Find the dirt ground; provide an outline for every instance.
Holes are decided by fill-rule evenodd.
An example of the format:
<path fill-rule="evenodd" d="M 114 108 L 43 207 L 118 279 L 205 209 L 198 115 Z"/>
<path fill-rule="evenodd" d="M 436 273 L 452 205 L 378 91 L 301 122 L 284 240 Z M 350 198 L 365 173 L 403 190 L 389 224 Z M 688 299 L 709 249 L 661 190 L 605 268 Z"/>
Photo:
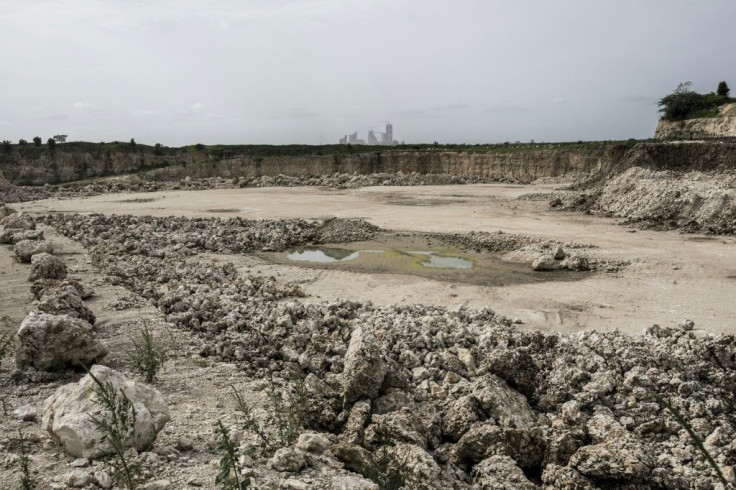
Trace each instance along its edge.
<path fill-rule="evenodd" d="M 321 268 L 281 263 L 263 255 L 219 256 L 218 260 L 232 260 L 243 269 L 274 276 L 285 282 L 299 282 L 307 294 L 306 302 L 336 299 L 370 300 L 377 304 L 418 303 L 455 307 L 463 304 L 475 307 L 489 306 L 504 315 L 521 320 L 526 328 L 571 332 L 586 329 L 636 333 L 653 324 L 668 325 L 679 324 L 685 318 L 693 320 L 698 328 L 714 332 L 736 332 L 736 311 L 732 306 L 736 284 L 736 239 L 653 231 L 637 231 L 619 225 L 617 220 L 549 210 L 546 200 L 519 200 L 520 195 L 550 192 L 555 186 L 529 185 L 482 184 L 458 186 L 376 187 L 344 190 L 321 188 L 261 188 L 104 195 L 88 198 L 38 201 L 12 205 L 16 209 L 34 213 L 63 212 L 132 214 L 162 216 L 240 216 L 246 218 L 313 218 L 322 217 L 363 218 L 387 230 L 429 232 L 502 231 L 597 246 L 587 253 L 602 259 L 631 262 L 617 273 L 595 272 L 578 281 L 550 280 L 499 285 L 428 277 L 408 272 L 399 274 L 376 271 L 351 270 L 350 266 Z M 15 266 L 3 250 L 0 257 L 3 297 L 13 288 Z M 3 301 L 1 314 L 18 313 L 15 302 Z"/>

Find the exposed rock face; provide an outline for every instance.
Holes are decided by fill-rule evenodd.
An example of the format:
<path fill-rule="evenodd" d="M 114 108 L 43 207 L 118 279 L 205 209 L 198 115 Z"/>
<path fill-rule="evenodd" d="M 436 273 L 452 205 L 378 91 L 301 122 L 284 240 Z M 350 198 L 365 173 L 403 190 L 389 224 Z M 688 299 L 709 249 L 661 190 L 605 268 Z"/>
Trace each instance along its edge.
<path fill-rule="evenodd" d="M 107 354 L 107 349 L 96 337 L 91 326 L 88 322 L 65 315 L 53 315 L 45 313 L 31 312 L 18 329 L 15 358 L 17 366 L 21 369 L 30 366 L 40 370 L 53 371 L 69 366 L 88 365 L 101 359 Z"/>
<path fill-rule="evenodd" d="M 606 184 L 593 209 L 600 214 L 627 218 L 646 227 L 662 229 L 681 228 L 687 231 L 723 234 L 736 234 L 736 174 L 710 174 L 698 172 L 680 173 L 669 171 L 656 171 L 635 167 L 623 173 Z"/>
<path fill-rule="evenodd" d="M 108 416 L 95 401 L 96 393 L 99 387 L 88 373 L 77 383 L 71 383 L 61 387 L 44 402 L 42 424 L 43 428 L 62 444 L 68 453 L 76 457 L 97 458 L 111 453 L 112 449 L 104 439 L 104 435 L 96 427 L 90 415 L 97 417 L 104 417 Z M 90 369 L 91 374 L 102 383 L 111 383 L 114 388 L 125 394 L 132 403 L 136 415 L 134 431 L 126 441 L 126 446 L 141 450 L 145 448 L 154 440 L 156 435 L 170 419 L 169 410 L 164 398 L 158 391 L 151 387 L 126 378 L 118 372 L 104 366 L 96 365 Z"/>
<path fill-rule="evenodd" d="M 30 263 L 33 256 L 37 254 L 50 252 L 51 248 L 46 241 L 29 240 L 25 239 L 15 243 L 14 249 L 13 249 L 16 260 L 21 263 Z"/>
<path fill-rule="evenodd" d="M 67 268 L 63 261 L 57 257 L 47 253 L 41 253 L 36 255 L 32 256 L 31 263 L 31 272 L 28 280 L 31 282 L 42 279 L 56 279 L 60 280 L 65 278 L 67 274 Z"/>
<path fill-rule="evenodd" d="M 360 327 L 353 331 L 345 358 L 343 374 L 343 395 L 344 403 L 350 404 L 364 398 L 373 399 L 377 397 L 386 373 L 386 368 L 381 358 L 380 346 L 372 334 L 364 332 Z"/>
<path fill-rule="evenodd" d="M 670 121 L 660 120 L 655 131 L 655 139 L 690 139 L 713 138 L 736 137 L 736 104 L 727 104 L 721 108 L 721 117 L 700 118 L 696 118 L 679 121 Z"/>

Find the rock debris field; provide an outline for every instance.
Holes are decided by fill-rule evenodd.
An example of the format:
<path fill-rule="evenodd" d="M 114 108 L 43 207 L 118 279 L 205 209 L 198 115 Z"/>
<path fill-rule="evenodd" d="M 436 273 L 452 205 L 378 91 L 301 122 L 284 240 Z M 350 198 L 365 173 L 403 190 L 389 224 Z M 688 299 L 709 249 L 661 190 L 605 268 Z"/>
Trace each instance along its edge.
<path fill-rule="evenodd" d="M 6 357 L 0 366 L 3 425 L 0 431 L 0 487 L 20 488 L 24 463 L 38 488 L 124 488 L 127 484 L 115 443 L 132 471 L 132 485 L 140 489 L 221 488 L 348 489 L 410 488 L 563 489 L 627 488 L 724 489 L 736 484 L 736 421 L 734 417 L 736 346 L 733 335 L 705 333 L 688 320 L 677 326 L 651 326 L 638 336 L 616 332 L 545 333 L 519 329 L 513 321 L 487 308 L 393 305 L 381 306 L 362 301 L 306 301 L 300 285 L 236 268 L 231 262 L 211 260 L 213 254 L 233 255 L 280 251 L 305 244 L 358 242 L 372 239 L 383 230 L 363 220 L 327 219 L 155 218 L 151 216 L 55 214 L 36 217 L 2 208 L 4 253 L 17 261 L 10 274 L 33 300 L 28 315 L 18 323 L 5 316 Z M 471 233 L 442 236 L 446 240 L 490 251 L 515 252 L 536 269 L 607 270 L 621 266 L 597 260 L 584 245 L 505 234 Z M 148 380 L 129 353 L 142 343 L 141 332 L 148 332 L 165 362 L 163 368 Z M 105 388 L 130 404 L 121 406 L 132 420 L 116 441 L 98 422 L 114 422 L 114 412 L 101 402 Z"/>
<path fill-rule="evenodd" d="M 264 256 L 319 244 L 379 244 L 409 236 L 397 230 L 434 218 L 438 224 L 413 227 L 412 242 L 472 252 L 472 261 L 489 255 L 551 278 L 579 277 L 581 283 L 550 282 L 520 286 L 527 304 L 543 300 L 543 290 L 578 295 L 586 288 L 621 304 L 632 301 L 604 289 L 622 277 L 636 296 L 656 288 L 684 303 L 691 293 L 673 290 L 679 268 L 653 259 L 645 241 L 637 242 L 639 256 L 610 252 L 622 236 L 596 221 L 586 233 L 561 233 L 550 214 L 527 215 L 541 201 L 558 210 L 578 210 L 623 218 L 644 228 L 727 235 L 734 233 L 733 181 L 695 172 L 674 178 L 668 173 L 634 168 L 593 189 L 524 193 L 508 186 L 515 199 L 498 205 L 500 219 L 473 202 L 474 192 L 373 190 L 369 187 L 469 184 L 474 180 L 442 175 L 336 175 L 310 178 L 206 179 L 164 183 L 130 180 L 44 188 L 7 188 L 5 202 L 31 202 L 0 207 L 0 280 L 4 281 L 0 323 L 0 488 L 100 488 L 179 489 L 189 488 L 360 489 L 724 489 L 736 486 L 735 337 L 685 319 L 660 325 L 648 309 L 639 315 L 652 320 L 635 334 L 624 315 L 613 317 L 616 329 L 540 329 L 485 306 L 398 301 L 407 288 L 434 288 L 415 278 L 394 290 L 388 274 L 370 291 L 372 275 L 272 264 Z M 300 191 L 303 217 L 282 209 L 270 217 L 266 194 L 252 194 L 266 210 L 240 216 L 247 208 L 222 207 L 228 195 L 196 194 L 204 189 L 234 193 L 245 187 L 328 186 L 332 191 Z M 732 243 L 693 245 L 660 231 L 647 231 L 662 246 L 715 257 Z M 310 276 L 344 274 L 342 296 L 316 296 Z M 214 209 L 173 218 L 171 192 L 184 191 L 187 207 L 198 196 Z M 478 303 L 513 308 L 501 287 Z M 518 232 L 487 231 L 501 219 L 517 224 Z M 593 299 L 567 302 L 569 311 L 587 312 Z M 332 217 L 318 192 L 327 192 L 341 212 Z M 608 232 L 598 245 L 587 242 L 598 230 Z M 107 201 L 109 194 L 132 192 L 130 199 Z M 455 226 L 456 216 L 475 214 L 467 225 Z M 579 212 L 567 220 L 584 231 Z M 457 285 L 436 282 L 445 291 Z"/>

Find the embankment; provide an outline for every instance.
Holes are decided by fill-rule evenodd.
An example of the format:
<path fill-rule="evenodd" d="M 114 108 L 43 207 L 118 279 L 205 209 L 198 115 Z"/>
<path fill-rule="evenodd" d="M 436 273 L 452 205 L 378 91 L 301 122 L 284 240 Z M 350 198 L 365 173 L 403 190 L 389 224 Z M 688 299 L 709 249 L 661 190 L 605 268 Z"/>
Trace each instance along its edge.
<path fill-rule="evenodd" d="M 467 178 L 510 179 L 525 183 L 541 178 L 567 177 L 571 180 L 590 183 L 598 182 L 636 166 L 660 170 L 736 170 L 736 143 L 710 142 L 656 143 L 585 143 L 577 145 L 526 145 L 482 151 L 449 151 L 441 149 L 367 151 L 343 154 L 317 154 L 261 156 L 205 151 L 179 151 L 168 154 L 158 154 L 149 147 L 134 150 L 90 149 L 91 143 L 82 148 L 58 144 L 56 149 L 31 152 L 15 149 L 0 155 L 0 170 L 10 182 L 16 185 L 35 185 L 54 184 L 134 173 L 147 180 L 168 181 L 190 177 L 194 179 L 213 177 L 235 178 L 240 177 L 251 178 L 280 175 L 302 177 L 340 173 L 346 174 L 407 173 L 454 175 Z"/>

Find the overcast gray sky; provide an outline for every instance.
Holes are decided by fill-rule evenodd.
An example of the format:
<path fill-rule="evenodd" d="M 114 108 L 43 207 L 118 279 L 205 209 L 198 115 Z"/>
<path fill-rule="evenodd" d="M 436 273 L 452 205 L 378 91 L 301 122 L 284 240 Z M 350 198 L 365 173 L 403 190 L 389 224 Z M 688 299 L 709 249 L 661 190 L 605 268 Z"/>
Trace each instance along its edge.
<path fill-rule="evenodd" d="M 452 142 L 551 141 L 644 138 L 652 135 L 658 118 L 655 101 L 684 81 L 692 81 L 697 91 L 714 91 L 719 80 L 727 80 L 736 92 L 736 3 L 732 0 L 135 0 L 4 0 L 0 1 L 0 138 L 13 140 L 65 133 L 73 140 L 95 141 L 128 140 L 169 145 L 201 143 L 335 143 L 344 134 L 357 130 L 364 139 L 369 129 L 381 130 L 385 120 L 393 121 L 395 138 L 409 142 Z"/>

